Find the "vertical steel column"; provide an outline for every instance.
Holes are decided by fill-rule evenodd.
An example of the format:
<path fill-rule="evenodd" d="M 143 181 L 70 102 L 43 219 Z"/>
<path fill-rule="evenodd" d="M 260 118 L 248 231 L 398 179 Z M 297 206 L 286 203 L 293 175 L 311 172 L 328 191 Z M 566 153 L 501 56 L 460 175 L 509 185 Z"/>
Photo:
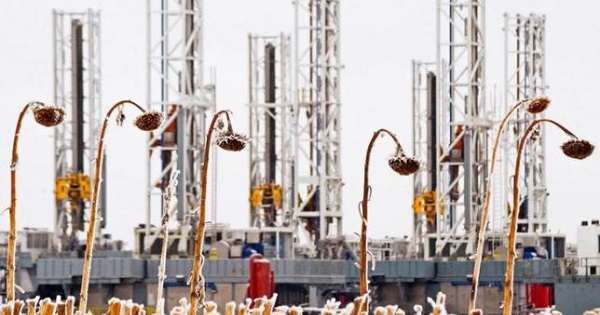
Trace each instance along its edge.
<path fill-rule="evenodd" d="M 484 0 L 454 0 L 446 1 L 438 0 L 437 10 L 438 42 L 437 49 L 438 99 L 438 157 L 439 173 L 437 179 L 438 213 L 445 213 L 438 216 L 437 233 L 429 236 L 435 239 L 435 256 L 456 257 L 466 255 L 472 252 L 478 218 L 482 205 L 487 173 L 487 134 L 491 124 L 486 120 L 485 101 L 485 19 Z"/>
<path fill-rule="evenodd" d="M 295 100 L 297 125 L 295 135 L 295 142 L 297 146 L 296 163 L 296 171 L 297 191 L 300 196 L 300 202 L 294 211 L 294 216 L 299 222 L 299 231 L 313 243 L 328 236 L 341 236 L 342 222 L 342 183 L 340 157 L 340 111 L 341 107 L 340 92 L 340 33 L 339 0 L 300 0 L 295 2 L 296 9 L 295 26 L 296 43 L 295 52 Z"/>
<path fill-rule="evenodd" d="M 160 229 L 150 229 L 152 221 L 158 222 L 162 211 L 162 194 L 170 173 L 177 168 L 180 172 L 178 180 L 177 203 L 171 210 L 179 222 L 177 233 L 180 238 L 179 252 L 182 256 L 188 254 L 187 239 L 194 217 L 191 213 L 196 205 L 200 195 L 200 169 L 197 162 L 202 160 L 202 150 L 205 139 L 205 115 L 214 109 L 214 85 L 204 85 L 203 74 L 203 0 L 169 0 L 153 1 L 147 0 L 148 31 L 147 46 L 148 69 L 147 86 L 147 99 L 148 107 L 165 113 L 166 121 L 162 129 L 154 133 L 154 137 L 149 139 L 149 150 L 146 230 L 144 244 L 144 252 L 148 252 L 152 243 L 160 234 Z"/>
<path fill-rule="evenodd" d="M 250 227 L 270 227 L 290 231 L 292 230 L 291 209 L 294 201 L 292 176 L 293 168 L 293 147 L 290 140 L 293 134 L 293 124 L 290 118 L 293 113 L 293 107 L 289 101 L 291 72 L 289 36 L 282 34 L 278 36 L 263 36 L 249 35 L 249 117 L 249 136 L 251 140 L 249 145 L 250 155 L 249 159 L 250 173 Z"/>
<path fill-rule="evenodd" d="M 94 175 L 93 155 L 96 149 L 102 112 L 101 108 L 100 65 L 100 12 L 89 9 L 83 12 L 66 12 L 54 10 L 53 15 L 54 103 L 64 107 L 69 114 L 66 122 L 55 128 L 55 143 L 54 148 L 56 192 L 56 211 L 55 232 L 58 249 L 71 250 L 76 244 L 75 233 L 77 229 L 84 229 L 83 217 L 87 207 L 81 194 L 92 189 L 89 177 Z M 104 228 L 106 214 L 105 197 L 101 196 L 99 206 Z M 68 195 L 76 192 L 78 196 Z"/>
<path fill-rule="evenodd" d="M 505 98 L 507 107 L 519 100 L 544 95 L 546 90 L 545 73 L 545 17 L 532 14 L 511 16 L 505 13 Z M 518 231 L 531 233 L 547 231 L 547 217 L 546 210 L 547 190 L 545 176 L 545 136 L 543 128 L 539 128 L 536 132 L 535 141 L 530 141 L 525 148 L 522 166 L 524 173 L 521 184 L 521 200 L 518 206 L 519 218 L 517 225 Z M 509 120 L 502 142 L 504 186 L 498 193 L 502 193 L 502 198 L 497 198 L 506 204 L 510 204 L 512 199 L 511 189 L 508 185 L 511 181 L 509 177 L 515 166 L 515 159 L 518 141 L 527 125 L 534 117 L 523 110 L 519 109 L 513 119 Z"/>

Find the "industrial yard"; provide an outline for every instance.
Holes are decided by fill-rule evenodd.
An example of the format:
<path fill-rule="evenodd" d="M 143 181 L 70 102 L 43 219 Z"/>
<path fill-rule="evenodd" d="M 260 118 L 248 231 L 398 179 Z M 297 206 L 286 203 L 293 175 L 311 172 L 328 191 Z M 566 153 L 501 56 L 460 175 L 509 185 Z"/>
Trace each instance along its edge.
<path fill-rule="evenodd" d="M 6 100 L 0 126 L 0 165 L 5 165 L 4 181 L 0 181 L 0 205 L 6 205 L 0 221 L 0 312 L 52 315 L 95 314 L 254 314 L 422 314 L 591 314 L 600 304 L 600 211 L 592 200 L 600 170 L 593 151 L 600 131 L 595 119 L 595 90 L 599 83 L 600 24 L 592 13 L 599 5 L 582 0 L 566 5 L 528 1 L 451 0 L 367 2 L 334 0 L 257 1 L 149 0 L 144 2 L 90 1 L 10 2 L 0 14 L 0 68 L 5 69 L 0 91 Z"/>

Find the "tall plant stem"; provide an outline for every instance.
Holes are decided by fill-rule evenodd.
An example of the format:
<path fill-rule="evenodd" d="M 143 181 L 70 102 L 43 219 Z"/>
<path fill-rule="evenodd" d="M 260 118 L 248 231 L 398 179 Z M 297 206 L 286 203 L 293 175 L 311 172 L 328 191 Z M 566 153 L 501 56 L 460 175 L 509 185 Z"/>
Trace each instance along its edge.
<path fill-rule="evenodd" d="M 10 163 L 11 177 L 11 197 L 9 213 L 10 219 L 10 224 L 8 242 L 7 264 L 6 277 L 6 301 L 14 301 L 15 297 L 15 266 L 16 244 L 16 203 L 17 199 L 16 182 L 16 174 L 18 159 L 18 141 L 23 119 L 29 108 L 30 104 L 26 104 L 21 111 L 18 118 L 13 140 L 11 164 Z"/>
<path fill-rule="evenodd" d="M 202 270 L 204 259 L 202 254 L 204 238 L 206 227 L 206 203 L 207 177 L 210 148 L 213 131 L 220 115 L 223 114 L 226 116 L 228 126 L 231 130 L 231 124 L 228 112 L 227 110 L 223 110 L 214 114 L 209 127 L 207 137 L 205 143 L 202 165 L 202 171 L 201 194 L 199 212 L 199 219 L 194 246 L 193 264 L 191 273 L 190 296 L 189 295 L 190 310 L 188 314 L 195 315 L 198 309 L 198 303 L 202 304 L 201 310 L 205 309 L 203 306 L 205 297 L 204 282 L 202 276 Z"/>
<path fill-rule="evenodd" d="M 395 135 L 386 129 L 378 129 L 373 135 L 367 149 L 364 167 L 363 184 L 363 197 L 361 205 L 362 211 L 362 221 L 359 247 L 360 253 L 360 274 L 359 278 L 360 288 L 360 296 L 366 295 L 368 291 L 367 264 L 367 235 L 368 213 L 368 206 L 370 186 L 369 185 L 369 168 L 371 152 L 374 145 L 378 137 L 383 133 L 387 133 L 401 150 L 401 146 Z M 365 312 L 368 308 L 368 298 L 362 307 Z"/>
<path fill-rule="evenodd" d="M 513 201 L 512 205 L 509 229 L 507 253 L 506 270 L 505 277 L 504 292 L 503 315 L 509 315 L 512 313 L 513 291 L 514 291 L 513 284 L 515 259 L 516 255 L 516 232 L 518 215 L 519 187 L 519 181 L 520 167 L 522 152 L 530 134 L 538 124 L 545 123 L 550 123 L 560 129 L 571 137 L 577 139 L 577 137 L 569 130 L 555 121 L 550 119 L 538 119 L 531 122 L 524 133 L 519 142 L 515 165 L 515 169 L 513 179 Z"/>
<path fill-rule="evenodd" d="M 79 311 L 79 315 L 85 315 L 86 313 L 89 283 L 91 270 L 91 263 L 93 247 L 95 238 L 97 216 L 97 206 L 98 196 L 100 188 L 101 168 L 103 162 L 104 138 L 109 119 L 114 110 L 123 105 L 128 104 L 132 105 L 144 113 L 145 111 L 141 106 L 130 100 L 122 100 L 113 105 L 109 110 L 106 115 L 102 125 L 95 161 L 95 170 L 92 196 L 91 201 L 89 225 L 87 233 L 86 244 L 83 266 L 82 279 L 80 292 Z"/>
<path fill-rule="evenodd" d="M 485 236 L 489 214 L 490 197 L 493 183 L 492 178 L 495 168 L 496 162 L 496 158 L 501 136 L 509 119 L 516 110 L 523 104 L 529 100 L 525 99 L 520 101 L 515 104 L 503 118 L 500 124 L 494 140 L 491 163 L 482 211 L 480 218 L 479 230 L 478 234 L 476 252 L 473 273 L 469 305 L 469 312 L 476 308 L 477 291 L 479 284 L 479 277 L 483 255 Z"/>

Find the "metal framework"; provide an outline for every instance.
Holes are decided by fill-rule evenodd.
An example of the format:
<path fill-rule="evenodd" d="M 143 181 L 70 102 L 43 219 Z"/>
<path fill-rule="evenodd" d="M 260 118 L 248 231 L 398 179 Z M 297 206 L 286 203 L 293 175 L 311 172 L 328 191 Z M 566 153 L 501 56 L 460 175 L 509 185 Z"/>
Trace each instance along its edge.
<path fill-rule="evenodd" d="M 294 96 L 295 130 L 294 134 L 295 150 L 295 195 L 301 196 L 294 206 L 293 216 L 298 223 L 299 233 L 305 236 L 309 236 L 312 243 L 330 236 L 340 236 L 342 231 L 342 181 L 340 151 L 340 131 L 341 127 L 340 116 L 341 103 L 340 98 L 340 0 L 297 0 L 295 4 L 295 33 Z"/>
<path fill-rule="evenodd" d="M 545 17 L 533 14 L 512 16 L 505 14 L 504 30 L 505 34 L 505 105 L 510 106 L 519 100 L 544 95 L 546 87 L 545 74 Z M 521 168 L 523 172 L 521 187 L 521 197 L 519 205 L 519 218 L 517 227 L 519 232 L 539 233 L 547 231 L 547 215 L 546 211 L 547 191 L 545 176 L 545 137 L 543 127 L 538 129 L 534 141 L 529 141 L 524 152 Z M 508 123 L 502 142 L 502 184 L 497 186 L 494 209 L 505 214 L 507 208 L 512 202 L 512 181 L 511 177 L 514 170 L 518 141 L 533 117 L 524 110 L 519 110 Z M 497 213 L 496 217 L 503 217 Z M 508 110 L 506 106 L 504 113 Z M 503 226 L 495 225 L 499 228 Z"/>
<path fill-rule="evenodd" d="M 412 129 L 413 155 L 425 164 L 413 175 L 413 237 L 410 244 L 409 253 L 412 258 L 423 258 L 424 237 L 427 232 L 431 233 L 435 232 L 436 213 L 435 200 L 435 180 L 437 172 L 436 142 L 435 135 L 436 125 L 435 116 L 436 77 L 434 73 L 437 64 L 412 60 Z"/>
<path fill-rule="evenodd" d="M 97 144 L 99 129 L 102 117 L 101 106 L 100 11 L 89 10 L 75 13 L 53 10 L 54 103 L 65 107 L 67 120 L 55 128 L 55 143 L 54 148 L 56 192 L 56 220 L 55 233 L 59 249 L 67 250 L 76 244 L 76 232 L 83 229 L 85 211 L 88 207 L 89 192 L 93 189 L 88 177 L 95 175 L 93 159 Z M 99 203 L 100 216 L 105 219 L 106 207 L 104 193 Z M 106 221 L 101 224 L 102 228 Z"/>
<path fill-rule="evenodd" d="M 436 179 L 437 213 L 444 213 L 437 216 L 436 232 L 428 235 L 426 256 L 434 252 L 436 256 L 453 257 L 467 255 L 473 251 L 478 218 L 483 202 L 487 169 L 487 134 L 491 124 L 486 118 L 485 103 L 485 52 L 484 48 L 485 20 L 484 0 L 453 0 L 447 1 L 437 0 L 437 63 L 438 85 L 437 106 L 438 122 L 437 137 L 438 175 Z"/>
<path fill-rule="evenodd" d="M 149 108 L 166 113 L 166 120 L 164 126 L 149 138 L 148 189 L 146 227 L 144 252 L 148 253 L 150 248 L 160 233 L 160 229 L 151 228 L 151 221 L 157 222 L 162 212 L 162 193 L 171 172 L 176 168 L 180 171 L 177 190 L 177 203 L 172 211 L 176 213 L 178 225 L 179 253 L 184 256 L 188 254 L 187 241 L 194 217 L 191 213 L 199 200 L 201 183 L 200 166 L 206 133 L 205 120 L 208 111 L 214 110 L 214 86 L 205 86 L 203 78 L 203 0 L 167 0 L 155 1 L 147 0 L 147 55 L 148 59 L 147 100 Z"/>
<path fill-rule="evenodd" d="M 251 140 L 249 147 L 250 155 L 249 162 L 251 191 L 250 192 L 250 227 L 281 227 L 292 228 L 292 216 L 294 201 L 293 187 L 294 157 L 293 137 L 294 133 L 293 124 L 293 107 L 290 101 L 291 91 L 291 43 L 289 35 L 280 34 L 279 36 L 263 36 L 249 35 L 249 136 Z"/>

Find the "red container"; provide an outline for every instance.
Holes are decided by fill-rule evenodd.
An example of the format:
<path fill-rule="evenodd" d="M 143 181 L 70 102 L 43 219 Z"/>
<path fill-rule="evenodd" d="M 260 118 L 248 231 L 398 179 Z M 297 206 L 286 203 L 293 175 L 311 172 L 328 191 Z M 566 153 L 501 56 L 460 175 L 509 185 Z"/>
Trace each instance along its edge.
<path fill-rule="evenodd" d="M 247 293 L 247 297 L 253 299 L 265 296 L 270 299 L 274 292 L 274 277 L 269 260 L 265 259 L 259 254 L 253 254 L 249 259 L 249 271 L 250 275 Z"/>
<path fill-rule="evenodd" d="M 531 305 L 535 308 L 543 308 L 552 306 L 553 302 L 553 289 L 551 285 L 541 284 L 526 284 L 526 294 L 527 304 Z"/>

